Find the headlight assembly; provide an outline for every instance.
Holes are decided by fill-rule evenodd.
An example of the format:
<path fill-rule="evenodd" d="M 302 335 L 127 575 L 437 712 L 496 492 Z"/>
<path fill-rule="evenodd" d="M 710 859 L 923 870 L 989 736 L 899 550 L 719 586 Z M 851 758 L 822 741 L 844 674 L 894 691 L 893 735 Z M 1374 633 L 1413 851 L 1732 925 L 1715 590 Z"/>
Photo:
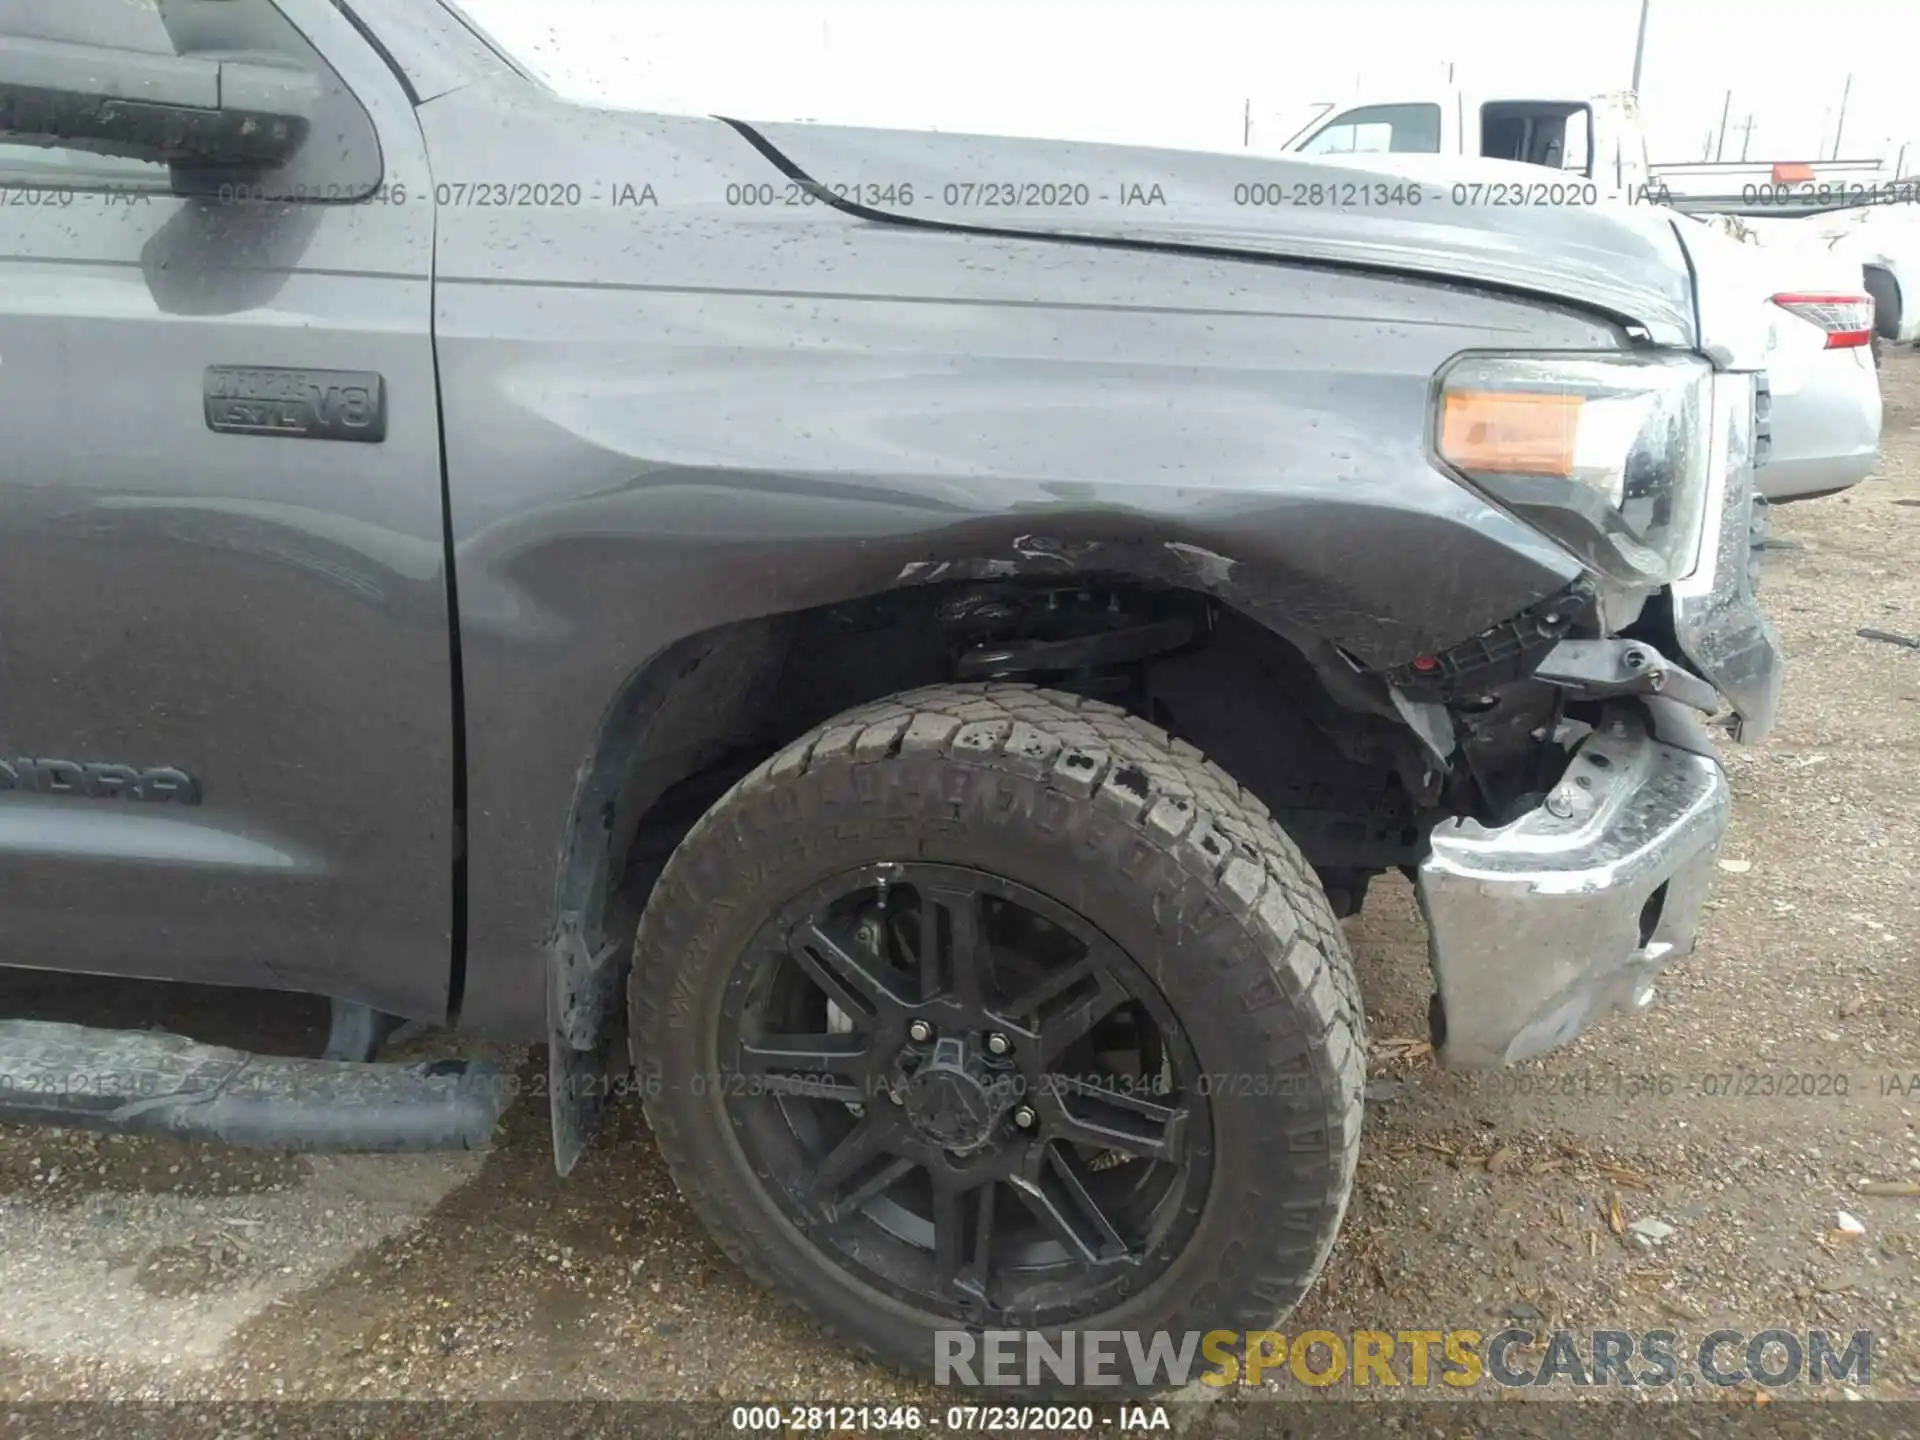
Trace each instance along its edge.
<path fill-rule="evenodd" d="M 1636 589 L 1663 587 L 1691 571 L 1700 541 L 1706 483 L 1711 365 L 1692 355 L 1474 355 L 1462 356 L 1441 373 L 1433 449 L 1445 465 L 1500 504 L 1557 540 L 1603 576 Z"/>

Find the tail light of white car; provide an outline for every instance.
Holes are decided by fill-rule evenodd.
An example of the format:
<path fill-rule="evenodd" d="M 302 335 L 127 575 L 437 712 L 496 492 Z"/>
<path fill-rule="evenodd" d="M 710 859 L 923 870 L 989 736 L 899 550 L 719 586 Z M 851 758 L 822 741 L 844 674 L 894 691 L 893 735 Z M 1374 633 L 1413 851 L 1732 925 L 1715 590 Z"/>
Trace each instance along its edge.
<path fill-rule="evenodd" d="M 1817 326 L 1826 333 L 1825 348 L 1832 349 L 1870 346 L 1874 322 L 1874 302 L 1868 294 L 1788 292 L 1772 295 L 1772 303 Z"/>

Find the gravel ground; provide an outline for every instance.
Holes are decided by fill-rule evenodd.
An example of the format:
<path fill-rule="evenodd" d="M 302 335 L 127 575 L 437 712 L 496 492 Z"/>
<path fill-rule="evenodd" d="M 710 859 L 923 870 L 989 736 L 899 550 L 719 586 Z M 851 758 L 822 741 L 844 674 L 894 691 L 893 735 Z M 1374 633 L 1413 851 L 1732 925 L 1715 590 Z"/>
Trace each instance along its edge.
<path fill-rule="evenodd" d="M 1349 931 L 1365 984 L 1375 1048 L 1367 1153 L 1336 1258 L 1289 1329 L 1499 1328 L 1509 1320 L 1576 1328 L 1874 1331 L 1872 1382 L 1798 1390 L 1793 1398 L 1920 1398 L 1920 1022 L 1915 1021 L 1920 918 L 1910 884 L 1920 852 L 1920 652 L 1856 637 L 1859 626 L 1920 634 L 1920 354 L 1889 358 L 1884 466 L 1850 494 L 1777 510 L 1763 594 L 1792 656 L 1781 724 L 1765 746 L 1728 752 L 1738 811 L 1700 946 L 1645 1015 L 1608 1024 L 1566 1052 L 1480 1080 L 1439 1073 L 1422 1049 L 1427 983 L 1422 935 L 1407 886 L 1383 883 Z M 554 1179 L 544 1115 L 522 1102 L 486 1156 L 300 1160 L 0 1126 L 0 1401 L 178 1399 L 901 1399 L 952 1400 L 856 1361 L 753 1289 L 698 1229 L 675 1195 L 636 1110 L 617 1112 L 569 1182 Z M 58 978 L 6 976 L 0 1010 L 114 1023 L 117 1011 L 287 1053 L 316 1051 L 318 1016 L 308 1008 L 263 1038 L 245 996 L 118 987 L 110 1000 Z M 1247 1430 L 1263 1393 L 1237 1390 L 1199 1414 L 1199 1430 Z M 1271 1394 L 1324 1400 L 1347 1389 L 1311 1390 L 1288 1377 Z"/>

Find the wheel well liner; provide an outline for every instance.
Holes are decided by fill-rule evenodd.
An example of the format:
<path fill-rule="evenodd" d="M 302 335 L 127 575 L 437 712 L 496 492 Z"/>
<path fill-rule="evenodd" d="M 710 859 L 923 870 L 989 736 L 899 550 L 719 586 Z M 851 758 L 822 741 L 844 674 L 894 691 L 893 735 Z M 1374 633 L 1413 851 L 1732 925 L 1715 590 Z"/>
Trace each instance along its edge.
<path fill-rule="evenodd" d="M 659 869 L 687 829 L 741 776 L 796 735 L 853 705 L 955 677 L 954 656 L 932 626 L 951 598 L 979 589 L 941 565 L 929 583 L 884 595 L 724 626 L 681 640 L 633 671 L 604 714 L 593 755 L 581 769 L 556 885 L 551 954 L 579 946 L 590 952 L 629 930 Z M 1199 739 L 1230 772 L 1239 764 L 1251 789 L 1265 788 L 1277 813 L 1290 809 L 1287 787 L 1295 780 L 1326 803 L 1308 807 L 1316 816 L 1344 803 L 1375 819 L 1376 833 L 1398 836 L 1408 822 L 1405 793 L 1437 782 L 1426 753 L 1376 676 L 1357 670 L 1333 645 L 1307 637 L 1299 644 L 1192 590 L 1112 582 L 1110 594 L 1190 600 L 1209 607 L 1209 633 L 1180 652 L 1144 664 L 1145 681 L 1128 699 L 1145 718 L 1169 725 L 1191 715 Z M 1292 775 L 1267 752 L 1284 737 L 1286 749 L 1312 751 Z M 1027 592 L 1039 587 L 1003 579 L 988 583 Z M 1086 577 L 1069 577 L 1057 583 L 1097 585 Z"/>

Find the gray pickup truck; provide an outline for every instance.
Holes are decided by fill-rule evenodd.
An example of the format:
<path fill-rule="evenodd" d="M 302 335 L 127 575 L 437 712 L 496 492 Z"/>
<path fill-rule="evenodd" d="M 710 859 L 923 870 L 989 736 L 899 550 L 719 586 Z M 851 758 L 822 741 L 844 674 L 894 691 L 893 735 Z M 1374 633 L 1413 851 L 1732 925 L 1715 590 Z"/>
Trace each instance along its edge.
<path fill-rule="evenodd" d="M 1335 1244 L 1360 1145 L 1366 1017 L 1340 921 L 1388 870 L 1412 878 L 1431 934 L 1434 1046 L 1450 1066 L 1497 1067 L 1560 1045 L 1689 951 L 1729 804 L 1707 719 L 1752 740 L 1774 716 L 1780 656 L 1749 587 L 1750 503 L 1769 439 L 1760 314 L 1702 237 L 1647 209 L 1477 205 L 1441 180 L 1287 160 L 660 115 L 570 103 L 442 0 L 0 0 L 0 966 L 326 996 L 335 1021 L 324 1055 L 295 1060 L 36 1018 L 0 1019 L 0 1118 L 315 1151 L 482 1146 L 515 1092 L 542 1090 L 564 1173 L 608 1101 L 637 1099 L 687 1200 L 749 1273 L 872 1356 L 927 1371 L 941 1328 L 1249 1329 L 1296 1304 Z M 384 1037 L 407 1018 L 450 1028 L 456 1059 L 382 1060 Z M 457 1058 L 459 1035 L 545 1045 L 544 1077 Z"/>

